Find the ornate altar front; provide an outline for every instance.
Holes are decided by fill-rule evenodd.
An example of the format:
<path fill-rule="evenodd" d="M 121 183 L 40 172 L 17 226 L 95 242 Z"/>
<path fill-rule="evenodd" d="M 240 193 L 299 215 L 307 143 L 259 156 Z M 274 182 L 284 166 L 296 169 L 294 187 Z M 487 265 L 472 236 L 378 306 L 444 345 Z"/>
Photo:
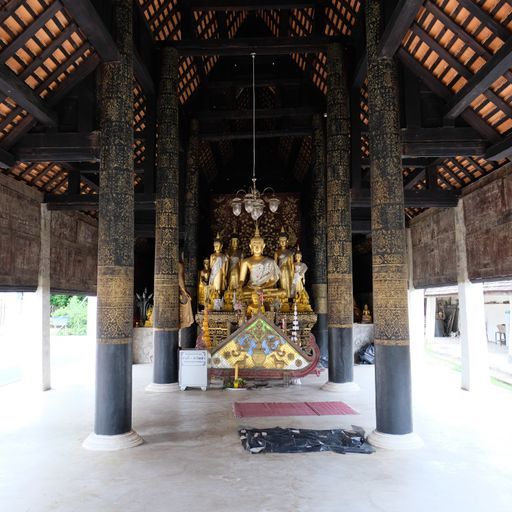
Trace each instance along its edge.
<path fill-rule="evenodd" d="M 238 313 L 225 311 L 208 311 L 207 315 L 208 327 L 210 340 L 208 348 L 203 341 L 203 332 L 205 324 L 204 318 L 205 312 L 201 311 L 196 314 L 196 320 L 198 327 L 198 337 L 197 348 L 207 348 L 214 350 L 242 325 L 243 321 Z M 310 345 L 312 336 L 312 329 L 317 320 L 317 315 L 313 312 L 297 312 L 298 325 L 295 331 L 298 345 L 305 349 Z M 281 329 L 281 331 L 291 338 L 292 334 L 294 313 L 286 313 L 267 311 L 264 314 L 266 318 Z"/>
<path fill-rule="evenodd" d="M 316 367 L 320 354 L 313 336 L 310 336 L 307 345 L 296 342 L 282 330 L 265 314 L 259 313 L 253 317 L 230 335 L 211 349 L 211 373 L 216 376 L 232 376 L 234 367 L 238 367 L 240 376 L 244 378 L 282 378 L 286 376 L 300 377 L 313 371 Z"/>

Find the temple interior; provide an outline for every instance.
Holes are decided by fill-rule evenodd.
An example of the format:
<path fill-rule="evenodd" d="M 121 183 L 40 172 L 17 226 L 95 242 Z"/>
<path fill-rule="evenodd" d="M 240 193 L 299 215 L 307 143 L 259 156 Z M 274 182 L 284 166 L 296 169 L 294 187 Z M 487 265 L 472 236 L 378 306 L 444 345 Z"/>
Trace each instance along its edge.
<path fill-rule="evenodd" d="M 510 442 L 512 241 L 512 0 L 227 0 L 4 0 L 0 5 L 0 401 L 0 501 L 9 510 L 247 510 L 451 511 L 510 510 L 511 447 Z"/>

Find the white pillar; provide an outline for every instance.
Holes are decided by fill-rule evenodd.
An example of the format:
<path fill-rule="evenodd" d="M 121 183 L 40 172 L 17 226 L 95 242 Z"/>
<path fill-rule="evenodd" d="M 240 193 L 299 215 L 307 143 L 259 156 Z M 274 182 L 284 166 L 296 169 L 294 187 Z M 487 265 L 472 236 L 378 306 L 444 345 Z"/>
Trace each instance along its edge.
<path fill-rule="evenodd" d="M 468 276 L 466 244 L 466 231 L 464 219 L 463 200 L 460 200 L 455 210 L 455 234 L 457 265 L 459 305 L 459 328 L 461 335 L 462 379 L 461 388 L 470 391 L 477 391 L 486 387 L 489 383 L 489 368 L 484 304 L 483 283 L 470 283 Z"/>
<path fill-rule="evenodd" d="M 87 337 L 96 341 L 97 310 L 97 296 L 87 296 Z"/>
<path fill-rule="evenodd" d="M 512 362 L 512 342 L 511 335 L 512 331 L 511 327 L 512 319 L 512 295 L 509 295 L 509 306 L 508 311 L 505 312 L 506 334 L 506 341 L 508 349 L 508 356 L 509 362 Z"/>
<path fill-rule="evenodd" d="M 51 224 L 51 213 L 47 208 L 47 204 L 41 204 L 40 255 L 39 263 L 38 284 L 36 293 L 23 293 L 23 313 L 26 323 L 21 329 L 25 337 L 24 344 L 26 348 L 24 356 L 23 373 L 23 379 L 26 384 L 33 388 L 45 391 L 51 389 L 50 346 L 50 246 Z"/>
<path fill-rule="evenodd" d="M 436 313 L 436 304 L 437 298 L 434 296 L 426 296 L 426 339 L 428 343 L 433 343 L 435 335 Z"/>
<path fill-rule="evenodd" d="M 407 232 L 408 268 L 409 281 L 408 294 L 408 315 L 412 371 L 413 378 L 422 365 L 425 341 L 425 320 L 424 289 L 414 289 L 413 272 L 414 267 L 413 256 L 413 249 L 411 231 L 408 227 Z"/>

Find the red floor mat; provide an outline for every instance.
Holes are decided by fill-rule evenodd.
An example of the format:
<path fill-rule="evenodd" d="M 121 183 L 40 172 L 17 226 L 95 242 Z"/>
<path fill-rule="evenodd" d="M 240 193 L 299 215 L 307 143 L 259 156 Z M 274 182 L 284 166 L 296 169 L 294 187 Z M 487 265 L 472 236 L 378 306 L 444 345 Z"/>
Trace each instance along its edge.
<path fill-rule="evenodd" d="M 236 417 L 240 418 L 245 417 L 261 417 L 284 416 L 307 416 L 336 415 L 359 414 L 344 402 L 271 402 L 267 403 L 263 402 L 235 402 L 233 406 L 233 410 Z"/>

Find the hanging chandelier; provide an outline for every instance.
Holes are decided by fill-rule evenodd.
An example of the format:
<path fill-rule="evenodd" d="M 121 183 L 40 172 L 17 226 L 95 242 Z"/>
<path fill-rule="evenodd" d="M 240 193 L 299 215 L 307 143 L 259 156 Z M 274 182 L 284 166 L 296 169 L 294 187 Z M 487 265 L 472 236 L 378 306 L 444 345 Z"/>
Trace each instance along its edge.
<path fill-rule="evenodd" d="M 265 209 L 265 203 L 268 203 L 269 210 L 274 213 L 278 210 L 280 201 L 275 195 L 274 191 L 271 187 L 267 187 L 261 192 L 257 189 L 256 182 L 256 119 L 255 96 L 255 61 L 256 53 L 251 53 L 252 61 L 252 104 L 253 122 L 252 129 L 253 151 L 252 183 L 247 191 L 242 189 L 236 192 L 236 196 L 231 202 L 233 214 L 238 217 L 241 213 L 243 208 L 251 217 L 255 222 L 261 217 Z M 266 196 L 267 192 L 271 194 L 270 198 Z"/>

